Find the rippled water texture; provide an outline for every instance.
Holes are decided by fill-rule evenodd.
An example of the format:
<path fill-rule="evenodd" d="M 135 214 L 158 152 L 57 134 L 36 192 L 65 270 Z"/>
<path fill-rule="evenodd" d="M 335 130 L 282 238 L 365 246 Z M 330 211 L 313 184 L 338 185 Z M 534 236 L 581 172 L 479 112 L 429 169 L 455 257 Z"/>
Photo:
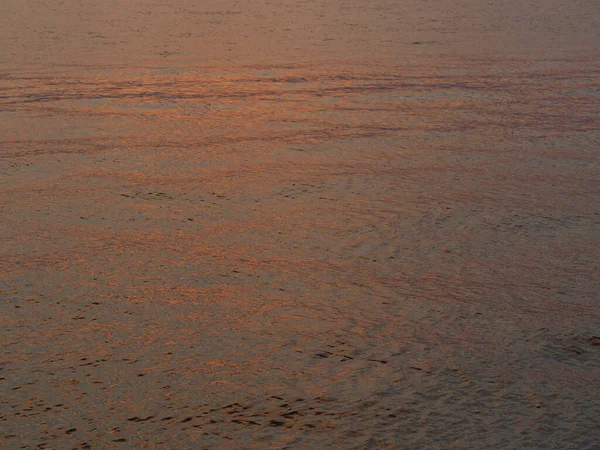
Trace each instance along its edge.
<path fill-rule="evenodd" d="M 0 447 L 5 449 L 138 448 L 172 449 L 599 448 L 600 403 L 599 219 L 600 9 L 597 0 L 499 1 L 296 1 L 0 0 L 0 340 Z"/>

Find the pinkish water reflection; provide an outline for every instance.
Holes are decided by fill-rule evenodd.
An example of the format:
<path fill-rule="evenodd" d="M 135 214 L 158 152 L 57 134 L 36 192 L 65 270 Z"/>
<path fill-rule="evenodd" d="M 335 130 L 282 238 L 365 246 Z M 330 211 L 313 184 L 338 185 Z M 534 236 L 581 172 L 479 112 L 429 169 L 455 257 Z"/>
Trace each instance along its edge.
<path fill-rule="evenodd" d="M 548 1 L 543 10 L 531 2 L 490 5 L 468 0 L 449 7 L 445 2 L 272 2 L 122 2 L 8 2 L 0 40 L 0 272 L 3 354 L 0 364 L 2 448 L 515 448 L 593 448 L 597 443 L 600 367 L 598 288 L 598 63 L 597 10 L 591 2 Z"/>

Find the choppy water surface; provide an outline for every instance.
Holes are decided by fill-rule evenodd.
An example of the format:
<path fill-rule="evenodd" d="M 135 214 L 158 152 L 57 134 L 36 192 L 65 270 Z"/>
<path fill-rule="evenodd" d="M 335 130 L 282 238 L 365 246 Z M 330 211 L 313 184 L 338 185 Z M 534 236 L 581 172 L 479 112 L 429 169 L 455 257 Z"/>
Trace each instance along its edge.
<path fill-rule="evenodd" d="M 458 2 L 264 1 L 29 1 L 3 0 L 0 38 L 0 301 L 3 351 L 0 360 L 0 447 L 9 448 L 309 449 L 314 448 L 598 448 L 600 408 L 599 211 L 599 10 L 595 1 Z"/>

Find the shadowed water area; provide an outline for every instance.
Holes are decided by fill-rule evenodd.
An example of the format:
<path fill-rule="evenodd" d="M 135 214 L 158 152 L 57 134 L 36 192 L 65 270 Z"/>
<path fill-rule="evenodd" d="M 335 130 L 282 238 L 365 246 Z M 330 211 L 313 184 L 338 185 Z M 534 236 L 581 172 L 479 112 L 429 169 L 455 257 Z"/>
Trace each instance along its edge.
<path fill-rule="evenodd" d="M 386 0 L 296 1 L 0 0 L 0 448 L 13 449 L 272 449 L 487 448 L 594 449 L 600 447 L 600 333 L 599 280 L 600 8 L 597 0 L 499 1 Z"/>

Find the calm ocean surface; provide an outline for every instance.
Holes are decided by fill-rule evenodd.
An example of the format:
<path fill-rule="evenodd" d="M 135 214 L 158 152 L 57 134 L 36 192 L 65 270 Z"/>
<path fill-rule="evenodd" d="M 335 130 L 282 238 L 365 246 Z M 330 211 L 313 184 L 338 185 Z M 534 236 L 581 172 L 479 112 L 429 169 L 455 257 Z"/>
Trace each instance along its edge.
<path fill-rule="evenodd" d="M 600 5 L 597 0 L 498 1 L 220 0 L 0 0 L 0 447 L 8 449 L 383 449 L 600 449 L 600 257 Z"/>

